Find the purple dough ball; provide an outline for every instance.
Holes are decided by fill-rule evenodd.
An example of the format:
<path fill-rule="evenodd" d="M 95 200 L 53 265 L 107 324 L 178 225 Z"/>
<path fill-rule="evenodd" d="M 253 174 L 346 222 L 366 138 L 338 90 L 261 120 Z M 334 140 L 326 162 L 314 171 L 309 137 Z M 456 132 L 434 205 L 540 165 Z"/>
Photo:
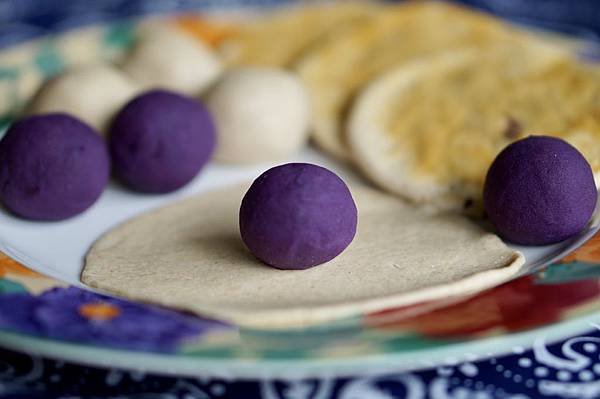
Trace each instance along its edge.
<path fill-rule="evenodd" d="M 91 206 L 99 197 L 108 183 L 110 172 L 110 166 L 108 152 L 104 141 L 92 128 L 75 118 L 65 114 L 46 114 L 23 119 L 12 125 L 0 143 L 0 199 L 9 210 L 22 217 L 37 220 L 61 220 L 77 215 Z"/>
<path fill-rule="evenodd" d="M 357 224 L 357 209 L 347 186 L 336 174 L 320 166 L 302 163 L 291 163 L 269 169 L 255 180 L 242 200 L 239 218 L 241 236 L 244 243 L 255 256 L 267 264 L 280 269 L 306 269 L 326 262 L 336 257 L 349 245 L 355 236 Z"/>
<path fill-rule="evenodd" d="M 127 104 L 114 119 L 110 133 L 110 149 L 115 173 L 120 180 L 134 190 L 151 193 L 164 193 L 176 190 L 190 182 L 207 162 L 214 150 L 216 138 L 214 125 L 211 116 L 206 108 L 197 101 L 177 94 L 162 90 L 153 90 L 140 95 Z"/>
<path fill-rule="evenodd" d="M 484 189 L 484 205 L 488 216 L 500 235 L 507 240 L 518 244 L 529 245 L 544 245 L 559 242 L 579 232 L 585 228 L 596 206 L 597 192 L 591 167 L 579 151 L 565 141 L 554 137 L 540 136 L 532 136 L 511 144 L 502 151 L 493 162 L 487 174 Z"/>

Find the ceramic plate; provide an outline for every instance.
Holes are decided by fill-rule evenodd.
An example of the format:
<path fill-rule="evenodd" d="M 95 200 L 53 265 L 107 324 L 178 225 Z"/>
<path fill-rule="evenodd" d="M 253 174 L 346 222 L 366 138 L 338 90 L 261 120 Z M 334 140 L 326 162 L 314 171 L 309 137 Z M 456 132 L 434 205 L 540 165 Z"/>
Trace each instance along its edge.
<path fill-rule="evenodd" d="M 134 194 L 112 184 L 93 208 L 80 216 L 60 223 L 39 223 L 20 220 L 0 210 L 0 250 L 9 256 L 0 258 L 0 345 L 80 362 L 140 369 L 165 373 L 240 376 L 297 376 L 374 372 L 422 368 L 506 352 L 518 345 L 527 345 L 535 334 L 542 332 L 551 339 L 562 338 L 588 329 L 600 304 L 600 288 L 595 277 L 600 261 L 600 236 L 594 237 L 599 227 L 591 226 L 579 235 L 565 242 L 547 247 L 519 248 L 527 257 L 526 275 L 504 285 L 468 298 L 422 304 L 349 319 L 305 330 L 270 332 L 247 330 L 164 309 L 103 296 L 85 289 L 79 281 L 84 254 L 96 238 L 115 225 L 137 214 L 184 197 L 253 178 L 272 165 L 266 164 L 249 167 L 237 167 L 211 164 L 186 188 L 171 195 L 155 196 Z M 143 22 L 119 21 L 22 44 L 5 50 L 0 56 L 0 110 L 5 124 L 9 123 L 20 103 L 28 97 L 37 83 L 72 63 L 101 59 L 114 59 L 128 49 Z M 310 162 L 326 166 L 346 177 L 353 173 L 311 148 L 288 161 Z M 202 22 L 195 16 L 165 17 L 159 22 L 197 33 Z M 533 312 L 538 316 L 522 319 L 525 312 Z"/>

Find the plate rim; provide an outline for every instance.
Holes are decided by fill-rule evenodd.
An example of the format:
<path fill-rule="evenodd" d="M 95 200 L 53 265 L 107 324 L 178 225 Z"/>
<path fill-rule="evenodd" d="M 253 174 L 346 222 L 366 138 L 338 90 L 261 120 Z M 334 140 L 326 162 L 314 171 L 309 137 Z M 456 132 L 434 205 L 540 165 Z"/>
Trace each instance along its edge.
<path fill-rule="evenodd" d="M 388 372 L 412 372 L 444 365 L 450 366 L 473 360 L 474 355 L 479 361 L 516 352 L 520 348 L 531 347 L 534 342 L 554 343 L 563 339 L 600 328 L 599 311 L 587 315 L 524 331 L 497 336 L 485 337 L 442 347 L 429 348 L 336 359 L 295 359 L 291 360 L 269 359 L 239 359 L 197 358 L 181 353 L 165 354 L 114 349 L 0 331 L 0 346 L 30 354 L 68 361 L 84 365 L 142 371 L 165 375 L 192 376 L 202 375 L 208 377 L 230 379 L 234 378 L 291 379 L 324 378 L 322 376 L 340 377 L 377 375 Z M 426 361 L 419 360 L 425 356 Z"/>

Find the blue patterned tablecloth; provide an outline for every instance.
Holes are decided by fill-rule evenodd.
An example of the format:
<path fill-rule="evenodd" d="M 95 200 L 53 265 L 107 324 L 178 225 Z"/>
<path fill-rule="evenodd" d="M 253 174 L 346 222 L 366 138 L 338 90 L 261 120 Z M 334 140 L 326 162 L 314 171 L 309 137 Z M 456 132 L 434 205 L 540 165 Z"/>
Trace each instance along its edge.
<path fill-rule="evenodd" d="M 505 398 L 517 399 L 538 398 L 561 398 L 590 399 L 600 397 L 600 327 L 593 327 L 588 333 L 548 345 L 540 335 L 531 348 L 514 347 L 512 354 L 482 360 L 408 373 L 389 374 L 372 377 L 353 376 L 344 378 L 297 380 L 234 380 L 170 377 L 118 370 L 108 370 L 88 367 L 0 350 L 0 398 L 36 398 L 169 399 L 206 399 L 210 398 L 265 399 L 422 399 L 482 399 Z"/>
<path fill-rule="evenodd" d="M 590 332 L 549 345 L 541 335 L 530 348 L 515 348 L 512 354 L 427 370 L 365 378 L 358 376 L 335 379 L 286 381 L 218 380 L 203 378 L 180 378 L 81 366 L 0 349 L 0 398 L 166 398 L 202 399 L 206 398 L 327 399 L 454 398 L 459 399 L 524 398 L 600 398 L 600 327 L 589 326 Z M 211 0 L 0 0 L 0 48 L 47 32 L 67 29 L 71 27 L 121 17 L 179 9 L 197 9 L 203 7 L 236 5 L 240 3 L 268 4 L 281 2 L 276 0 L 251 1 Z M 543 25 L 561 23 L 565 31 L 584 29 L 600 34 L 600 0 L 464 0 L 463 2 L 512 19 L 534 21 Z"/>

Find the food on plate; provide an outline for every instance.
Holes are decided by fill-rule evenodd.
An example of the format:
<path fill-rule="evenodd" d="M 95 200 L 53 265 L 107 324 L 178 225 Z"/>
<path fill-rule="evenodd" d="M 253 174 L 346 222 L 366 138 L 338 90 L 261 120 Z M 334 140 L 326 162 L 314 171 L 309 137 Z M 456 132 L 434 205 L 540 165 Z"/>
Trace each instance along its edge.
<path fill-rule="evenodd" d="M 117 114 L 110 130 L 109 143 L 114 172 L 121 181 L 133 190 L 150 193 L 164 193 L 176 190 L 190 182 L 208 161 L 214 150 L 216 138 L 213 121 L 209 112 L 200 102 L 172 92 L 161 90 L 154 90 L 142 94 L 132 100 Z"/>
<path fill-rule="evenodd" d="M 373 2 L 363 1 L 347 1 L 334 4 L 322 4 L 306 6 L 292 7 L 270 13 L 265 16 L 253 18 L 238 25 L 232 34 L 220 43 L 219 50 L 225 61 L 229 66 L 240 65 L 247 65 L 281 67 L 289 66 L 304 50 L 316 42 L 325 34 L 338 26 L 355 19 L 365 17 L 379 8 Z"/>
<path fill-rule="evenodd" d="M 308 98 L 304 88 L 295 75 L 286 71 L 272 68 L 245 67 L 231 70 L 220 80 L 207 96 L 206 103 L 214 117 L 217 129 L 218 141 L 215 158 L 222 161 L 237 163 L 247 163 L 279 160 L 294 154 L 306 143 L 308 138 L 309 112 Z"/>
<path fill-rule="evenodd" d="M 496 46 L 486 50 L 470 49 L 448 52 L 403 66 L 377 78 L 357 99 L 348 122 L 348 139 L 356 162 L 366 176 L 383 188 L 417 203 L 427 203 L 437 208 L 460 209 L 480 215 L 482 210 L 482 190 L 486 172 L 496 155 L 509 143 L 532 134 L 544 134 L 561 137 L 579 149 L 590 163 L 595 174 L 600 171 L 600 71 L 594 67 L 578 64 L 549 48 L 524 43 L 520 46 Z"/>
<path fill-rule="evenodd" d="M 523 256 L 463 216 L 454 214 L 430 215 L 388 194 L 361 185 L 349 186 L 360 214 L 356 236 L 351 244 L 340 255 L 323 265 L 303 270 L 281 270 L 267 266 L 246 250 L 240 237 L 238 216 L 241 200 L 251 183 L 241 185 L 200 195 L 135 218 L 113 229 L 98 240 L 87 254 L 82 277 L 83 282 L 93 287 L 130 298 L 182 309 L 249 327 L 268 328 L 300 327 L 350 316 L 431 300 L 471 294 L 502 283 L 520 272 L 524 261 Z"/>
<path fill-rule="evenodd" d="M 27 117 L 14 123 L 0 142 L 0 201 L 13 213 L 26 219 L 49 221 L 66 219 L 81 213 L 90 207 L 98 199 L 108 183 L 110 172 L 109 156 L 104 140 L 89 126 L 77 119 L 66 114 L 48 114 Z"/>
<path fill-rule="evenodd" d="M 297 154 L 312 134 L 321 150 L 352 163 L 383 191 L 355 183 L 349 186 L 331 170 L 309 163 L 288 163 L 268 170 L 252 182 L 196 196 L 134 218 L 116 227 L 97 240 L 87 253 L 81 279 L 87 285 L 130 298 L 185 310 L 248 327 L 270 329 L 302 327 L 351 316 L 437 300 L 462 297 L 501 284 L 523 272 L 524 256 L 473 220 L 453 209 L 483 215 L 484 207 L 499 236 L 518 244 L 541 245 L 557 242 L 581 231 L 588 223 L 598 198 L 593 174 L 600 175 L 600 69 L 574 60 L 566 46 L 523 32 L 493 17 L 443 2 L 411 1 L 397 5 L 369 2 L 343 2 L 295 7 L 260 16 L 220 23 L 190 19 L 159 20 L 137 28 L 138 40 L 119 65 L 120 70 L 105 64 L 76 67 L 46 83 L 31 102 L 26 112 L 39 114 L 14 123 L 0 144 L 0 201 L 16 215 L 35 220 L 61 220 L 82 212 L 94 203 L 108 183 L 110 169 L 127 188 L 144 193 L 170 193 L 190 183 L 212 158 L 237 165 L 284 160 Z M 46 114 L 50 111 L 68 111 L 92 126 L 65 114 Z M 107 132 L 108 146 L 93 128 Z M 525 138 L 541 132 L 549 136 Z"/>
<path fill-rule="evenodd" d="M 350 22 L 336 30 L 307 50 L 295 65 L 297 71 L 306 84 L 312 101 L 314 118 L 314 128 L 313 137 L 320 148 L 340 159 L 349 159 L 350 155 L 345 140 L 345 121 L 355 97 L 365 84 L 389 70 L 403 65 L 407 62 L 445 50 L 453 50 L 466 45 L 481 48 L 498 43 L 514 43 L 525 39 L 525 35 L 516 32 L 496 18 L 452 4 L 429 1 L 412 1 L 399 5 L 389 5 L 370 17 Z"/>
<path fill-rule="evenodd" d="M 352 241 L 356 233 L 357 221 L 357 209 L 349 189 L 341 178 L 327 169 L 316 165 L 303 163 L 291 163 L 272 168 L 260 175 L 252 184 L 242 201 L 239 213 L 239 226 L 242 240 L 251 253 L 265 263 L 279 269 L 297 270 L 306 269 L 328 262 L 344 251 Z"/>
<path fill-rule="evenodd" d="M 544 245 L 556 243 L 576 234 L 585 228 L 595 209 L 598 196 L 591 167 L 580 152 L 565 141 L 558 138 L 545 136 L 532 136 L 513 143 L 506 147 L 494 160 L 487 174 L 484 189 L 484 202 L 487 215 L 501 236 L 511 242 L 526 245 Z"/>
<path fill-rule="evenodd" d="M 25 113 L 30 115 L 60 112 L 68 113 L 82 120 L 104 134 L 107 130 L 111 120 L 119 109 L 139 92 L 139 88 L 137 84 L 116 68 L 108 64 L 89 64 L 75 67 L 68 69 L 63 73 L 48 80 L 42 85 L 26 107 Z"/>
<path fill-rule="evenodd" d="M 200 94 L 216 80 L 222 71 L 222 64 L 220 59 L 209 46 L 187 34 L 168 28 L 158 28 L 141 37 L 132 50 L 125 58 L 121 66 L 124 72 L 147 89 L 161 88 L 176 91 L 192 96 Z"/>

